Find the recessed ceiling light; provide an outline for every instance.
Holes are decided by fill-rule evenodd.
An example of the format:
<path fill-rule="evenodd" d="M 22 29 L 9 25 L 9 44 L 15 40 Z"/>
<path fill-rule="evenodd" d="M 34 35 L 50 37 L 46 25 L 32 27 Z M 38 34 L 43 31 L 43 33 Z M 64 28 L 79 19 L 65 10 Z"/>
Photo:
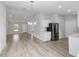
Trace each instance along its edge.
<path fill-rule="evenodd" d="M 61 4 L 60 6 L 59 4 L 58 8 L 62 8 Z"/>
<path fill-rule="evenodd" d="M 70 8 L 69 10 L 68 8 L 67 12 L 71 12 Z"/>

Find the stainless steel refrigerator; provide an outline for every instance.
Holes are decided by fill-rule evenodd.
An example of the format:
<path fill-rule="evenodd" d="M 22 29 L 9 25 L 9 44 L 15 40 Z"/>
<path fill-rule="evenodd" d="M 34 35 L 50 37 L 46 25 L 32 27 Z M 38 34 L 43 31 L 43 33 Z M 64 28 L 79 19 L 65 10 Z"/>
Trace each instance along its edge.
<path fill-rule="evenodd" d="M 49 27 L 47 27 L 47 31 L 51 31 L 51 39 L 52 41 L 59 40 L 59 24 L 57 23 L 49 23 Z"/>

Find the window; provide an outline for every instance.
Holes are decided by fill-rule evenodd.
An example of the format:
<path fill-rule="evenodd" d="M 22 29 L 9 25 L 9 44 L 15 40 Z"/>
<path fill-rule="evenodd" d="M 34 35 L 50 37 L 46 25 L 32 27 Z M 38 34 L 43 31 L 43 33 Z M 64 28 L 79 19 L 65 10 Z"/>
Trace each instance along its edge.
<path fill-rule="evenodd" d="M 12 31 L 18 32 L 19 30 L 19 24 L 14 24 L 13 27 L 14 25 L 14 30 Z"/>

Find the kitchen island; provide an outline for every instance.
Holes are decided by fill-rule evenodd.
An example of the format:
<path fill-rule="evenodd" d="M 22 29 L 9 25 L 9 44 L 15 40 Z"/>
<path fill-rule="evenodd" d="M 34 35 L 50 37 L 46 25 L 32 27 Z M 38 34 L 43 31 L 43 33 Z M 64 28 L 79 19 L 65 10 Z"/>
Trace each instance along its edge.
<path fill-rule="evenodd" d="M 79 32 L 78 34 L 70 35 L 68 41 L 69 53 L 71 55 L 75 56 L 75 57 L 79 56 Z"/>

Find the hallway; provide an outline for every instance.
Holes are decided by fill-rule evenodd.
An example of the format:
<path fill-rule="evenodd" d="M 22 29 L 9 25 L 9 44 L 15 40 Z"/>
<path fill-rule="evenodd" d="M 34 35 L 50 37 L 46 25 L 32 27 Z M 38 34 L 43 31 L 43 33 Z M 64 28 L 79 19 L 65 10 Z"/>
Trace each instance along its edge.
<path fill-rule="evenodd" d="M 68 51 L 67 44 L 68 44 L 67 39 L 61 39 L 57 41 L 53 41 L 43 42 L 38 39 L 34 37 L 34 39 L 32 40 L 30 39 L 30 35 L 26 33 L 19 33 L 21 34 L 16 34 L 12 35 L 14 34 L 7 35 L 7 44 L 6 49 L 2 50 L 5 52 L 2 52 L 1 56 L 5 56 L 6 58 L 6 56 L 13 57 L 66 57 L 68 55 Z"/>

